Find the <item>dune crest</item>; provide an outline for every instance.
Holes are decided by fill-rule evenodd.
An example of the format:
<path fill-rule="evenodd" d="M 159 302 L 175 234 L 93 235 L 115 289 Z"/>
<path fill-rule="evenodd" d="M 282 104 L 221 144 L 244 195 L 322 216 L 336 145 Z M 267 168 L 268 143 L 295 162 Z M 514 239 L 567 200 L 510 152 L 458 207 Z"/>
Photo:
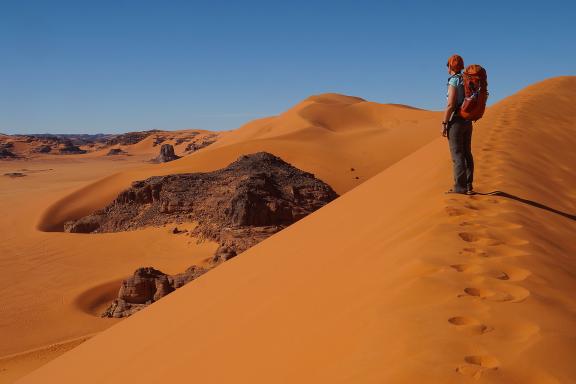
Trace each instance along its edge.
<path fill-rule="evenodd" d="M 112 175 L 86 186 L 54 203 L 44 212 L 37 225 L 40 231 L 62 231 L 64 222 L 78 219 L 111 203 L 117 194 L 130 186 L 131 182 L 149 177 L 180 173 L 213 171 L 226 166 L 243 154 L 265 151 L 273 154 L 298 168 L 311 173 L 328 184 L 341 195 L 437 137 L 437 122 L 441 117 L 439 112 L 412 110 L 401 107 L 364 101 L 359 98 L 334 94 L 323 94 L 306 99 L 279 116 L 253 121 L 235 130 L 221 133 L 215 143 L 180 159 L 165 164 L 145 165 Z M 155 136 L 148 136 L 133 147 L 151 148 Z"/>
<path fill-rule="evenodd" d="M 180 380 L 193 372 L 194 380 L 210 383 L 237 382 L 266 383 L 415 383 L 458 383 L 476 380 L 488 383 L 562 383 L 576 380 L 576 369 L 571 358 L 576 352 L 576 302 L 575 295 L 576 244 L 572 240 L 576 231 L 575 205 L 576 187 L 574 147 L 576 143 L 576 77 L 561 77 L 535 84 L 491 107 L 475 127 L 474 150 L 477 161 L 477 189 L 482 193 L 471 197 L 442 194 L 451 184 L 451 166 L 446 140 L 438 138 L 316 212 L 130 318 L 115 325 L 22 379 L 18 383 L 41 383 L 53 381 L 122 383 L 135 380 L 146 383 Z M 93 361 L 99 360 L 99 369 L 93 370 Z"/>

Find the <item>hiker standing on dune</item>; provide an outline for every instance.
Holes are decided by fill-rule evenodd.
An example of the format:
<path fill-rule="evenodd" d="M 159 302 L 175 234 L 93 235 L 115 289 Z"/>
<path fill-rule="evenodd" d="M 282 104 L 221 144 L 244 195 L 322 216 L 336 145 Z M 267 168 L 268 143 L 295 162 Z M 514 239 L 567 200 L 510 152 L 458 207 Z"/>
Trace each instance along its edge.
<path fill-rule="evenodd" d="M 450 193 L 473 194 L 473 181 L 474 165 L 473 156 L 471 150 L 472 126 L 472 121 L 466 120 L 460 116 L 459 110 L 464 101 L 465 93 L 462 75 L 462 71 L 464 68 L 464 60 L 458 55 L 453 55 L 448 60 L 447 66 L 449 75 L 448 83 L 447 104 L 444 115 L 442 135 L 448 138 L 451 155 L 453 163 L 454 183 L 454 187 L 447 192 Z"/>
<path fill-rule="evenodd" d="M 472 122 L 480 119 L 484 113 L 488 96 L 486 70 L 481 66 L 477 64 L 470 65 L 462 72 L 464 68 L 464 60 L 458 55 L 452 55 L 448 60 L 447 64 L 449 76 L 448 83 L 447 103 L 442 124 L 442 135 L 448 138 L 451 155 L 453 163 L 454 187 L 446 192 L 471 195 L 475 193 L 473 189 L 474 161 L 471 148 L 472 130 Z"/>

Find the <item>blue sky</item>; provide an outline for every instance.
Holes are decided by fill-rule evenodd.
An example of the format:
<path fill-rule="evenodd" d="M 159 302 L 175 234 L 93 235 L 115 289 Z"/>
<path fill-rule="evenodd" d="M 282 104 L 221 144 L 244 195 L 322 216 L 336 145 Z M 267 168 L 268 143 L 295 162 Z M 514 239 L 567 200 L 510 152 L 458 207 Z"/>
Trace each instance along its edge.
<path fill-rule="evenodd" d="M 466 3 L 390 1 L 217 1 L 125 1 L 54 1 L 0 0 L 0 133 L 73 133 L 121 132 L 131 130 L 200 128 L 216 130 L 235 128 L 252 119 L 280 113 L 309 95 L 330 92 L 349 94 L 384 103 L 401 103 L 428 109 L 440 110 L 445 102 L 446 58 L 453 53 L 461 53 L 467 64 L 478 63 L 486 67 L 489 75 L 490 102 L 497 101 L 536 81 L 559 75 L 576 75 L 576 3 L 572 1 L 521 2 L 503 0 L 478 2 L 478 9 L 464 7 Z"/>

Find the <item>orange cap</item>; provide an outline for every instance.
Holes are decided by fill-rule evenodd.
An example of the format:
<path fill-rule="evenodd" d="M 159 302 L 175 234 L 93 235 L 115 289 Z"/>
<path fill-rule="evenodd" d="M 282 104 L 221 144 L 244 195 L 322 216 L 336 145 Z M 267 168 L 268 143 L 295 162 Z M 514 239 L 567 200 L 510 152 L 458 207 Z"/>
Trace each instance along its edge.
<path fill-rule="evenodd" d="M 448 59 L 448 63 L 447 64 L 450 69 L 456 72 L 461 72 L 464 68 L 464 62 L 461 56 L 454 54 Z"/>

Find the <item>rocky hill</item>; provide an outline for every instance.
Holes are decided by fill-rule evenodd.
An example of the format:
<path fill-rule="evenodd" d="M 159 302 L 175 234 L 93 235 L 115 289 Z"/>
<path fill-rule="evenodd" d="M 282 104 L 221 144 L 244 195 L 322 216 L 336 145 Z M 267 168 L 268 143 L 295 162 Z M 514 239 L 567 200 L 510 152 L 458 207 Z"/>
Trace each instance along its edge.
<path fill-rule="evenodd" d="M 65 231 L 82 233 L 127 231 L 150 226 L 158 226 L 171 223 L 194 222 L 198 223 L 193 235 L 220 242 L 223 248 L 239 253 L 260 240 L 291 224 L 333 200 L 338 196 L 330 186 L 308 173 L 298 169 L 269 153 L 262 152 L 243 156 L 227 167 L 213 172 L 177 174 L 152 177 L 142 181 L 135 181 L 130 188 L 124 191 L 108 206 L 90 215 L 65 223 Z"/>
<path fill-rule="evenodd" d="M 220 246 L 212 259 L 212 267 L 233 257 L 273 234 L 320 208 L 338 196 L 330 186 L 308 173 L 298 169 L 269 153 L 262 152 L 243 156 L 225 168 L 213 172 L 180 174 L 152 177 L 146 180 L 134 182 L 130 188 L 122 192 L 113 203 L 103 209 L 81 219 L 67 222 L 64 231 L 80 233 L 93 233 L 127 231 L 150 226 L 187 222 L 198 222 L 191 235 L 218 242 Z M 172 278 L 150 267 L 138 269 L 131 278 L 124 281 L 118 297 L 102 316 L 117 317 L 127 316 L 162 297 L 206 271 L 198 266 L 192 266 L 185 272 Z"/>

